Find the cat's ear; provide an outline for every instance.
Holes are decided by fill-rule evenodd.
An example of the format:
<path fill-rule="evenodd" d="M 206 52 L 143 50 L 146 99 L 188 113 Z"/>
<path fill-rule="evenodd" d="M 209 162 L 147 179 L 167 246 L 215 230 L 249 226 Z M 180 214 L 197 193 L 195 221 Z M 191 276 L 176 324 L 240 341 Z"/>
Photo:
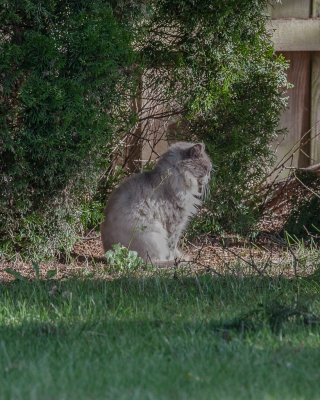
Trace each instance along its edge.
<path fill-rule="evenodd" d="M 203 149 L 203 144 L 201 143 L 197 144 L 195 144 L 190 150 L 190 154 L 191 158 L 196 158 L 200 157 L 201 154 Z"/>

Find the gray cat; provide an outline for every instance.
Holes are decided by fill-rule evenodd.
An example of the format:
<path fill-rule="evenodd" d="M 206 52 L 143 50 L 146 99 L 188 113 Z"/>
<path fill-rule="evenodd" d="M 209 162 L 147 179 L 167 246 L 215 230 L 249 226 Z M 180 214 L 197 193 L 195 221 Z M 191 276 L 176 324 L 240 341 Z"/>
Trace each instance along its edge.
<path fill-rule="evenodd" d="M 120 243 L 132 250 L 136 250 L 146 263 L 151 263 L 161 265 L 172 264 L 175 259 L 183 257 L 177 247 L 183 231 L 186 227 L 189 219 L 197 210 L 207 189 L 212 165 L 203 143 L 193 144 L 195 143 L 178 142 L 170 147 L 160 158 L 152 170 L 133 175 L 122 183 L 112 194 L 104 211 L 105 219 L 101 226 L 101 232 L 104 251 L 111 249 L 113 244 Z"/>

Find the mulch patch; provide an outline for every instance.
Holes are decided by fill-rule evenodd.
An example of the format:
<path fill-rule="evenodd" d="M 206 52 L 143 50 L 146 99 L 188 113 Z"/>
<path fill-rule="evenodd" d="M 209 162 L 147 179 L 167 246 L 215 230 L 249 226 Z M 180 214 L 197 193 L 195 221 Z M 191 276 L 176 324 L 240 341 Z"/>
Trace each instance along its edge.
<path fill-rule="evenodd" d="M 191 242 L 185 239 L 183 250 L 189 261 L 181 262 L 179 266 L 194 273 L 203 272 L 220 275 L 228 273 L 237 274 L 283 274 L 290 277 L 294 275 L 299 262 L 299 257 L 278 234 L 283 229 L 284 225 L 298 200 L 302 198 L 309 198 L 318 194 L 308 188 L 295 174 L 284 181 L 264 186 L 264 202 L 262 206 L 263 215 L 258 225 L 259 234 L 254 242 L 234 235 L 229 235 L 223 238 L 219 237 L 202 236 Z M 88 238 L 80 238 L 75 244 L 69 256 L 61 255 L 55 260 L 44 263 L 39 263 L 39 271 L 41 278 L 45 279 L 49 271 L 57 271 L 53 279 L 65 279 L 76 276 L 97 276 L 112 280 L 112 276 L 107 271 L 107 265 L 104 255 L 100 235 L 95 234 Z M 5 268 L 10 268 L 28 279 L 35 279 L 35 271 L 32 263 L 23 261 L 17 254 L 14 261 L 0 261 L 0 281 L 9 282 L 15 279 L 13 275 L 7 272 Z M 305 271 L 312 272 L 312 266 L 305 264 Z M 320 163 L 319 168 L 309 172 L 319 175 Z"/>

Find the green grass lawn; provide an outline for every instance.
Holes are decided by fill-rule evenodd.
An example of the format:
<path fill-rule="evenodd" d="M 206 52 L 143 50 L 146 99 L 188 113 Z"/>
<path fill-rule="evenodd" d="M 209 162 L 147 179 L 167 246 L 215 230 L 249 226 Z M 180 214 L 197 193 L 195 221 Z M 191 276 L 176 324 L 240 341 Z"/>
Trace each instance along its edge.
<path fill-rule="evenodd" d="M 182 277 L 155 273 L 150 276 L 125 277 L 113 280 L 71 279 L 63 282 L 47 281 L 18 281 L 0 286 L 0 399 L 78 400 L 85 399 L 196 399 L 320 399 L 320 328 L 317 318 L 320 313 L 320 280 L 305 279 L 217 277 L 206 275 L 195 277 Z M 57 290 L 51 290 L 57 284 Z"/>

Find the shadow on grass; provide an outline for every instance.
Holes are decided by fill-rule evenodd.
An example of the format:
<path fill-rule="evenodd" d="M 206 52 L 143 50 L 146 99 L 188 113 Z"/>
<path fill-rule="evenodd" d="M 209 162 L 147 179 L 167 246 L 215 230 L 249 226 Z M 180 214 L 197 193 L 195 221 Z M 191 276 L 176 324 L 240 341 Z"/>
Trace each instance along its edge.
<path fill-rule="evenodd" d="M 310 312 L 309 306 L 303 303 L 297 304 L 282 304 L 277 301 L 272 301 L 265 303 L 259 303 L 257 307 L 236 317 L 231 320 L 219 324 L 213 324 L 217 329 L 232 330 L 239 331 L 243 333 L 248 332 L 255 332 L 259 330 L 264 329 L 267 324 L 273 333 L 277 333 L 284 329 L 287 323 L 298 323 L 296 324 L 311 326 L 320 325 L 320 317 L 314 313 Z"/>
<path fill-rule="evenodd" d="M 101 316 L 107 313 L 109 319 L 121 318 L 125 320 L 125 316 L 121 309 L 127 309 L 128 319 L 139 319 L 139 326 L 145 324 L 156 327 L 158 323 L 170 325 L 174 320 L 192 320 L 192 326 L 203 326 L 203 319 L 207 320 L 206 325 L 212 331 L 234 331 L 242 334 L 258 332 L 268 327 L 273 333 L 277 333 L 288 325 L 311 326 L 320 326 L 319 301 L 317 294 L 319 290 L 319 281 L 307 279 L 303 280 L 282 278 L 221 276 L 215 277 L 207 274 L 197 277 L 183 277 L 159 275 L 155 272 L 152 276 L 142 277 L 127 276 L 109 281 L 101 279 L 80 279 L 70 278 L 66 280 L 17 280 L 8 284 L 0 284 L 0 307 L 10 303 L 12 312 L 20 316 L 22 303 L 24 309 L 32 308 L 39 312 L 45 309 L 49 319 L 54 315 L 55 323 L 47 322 L 35 324 L 35 329 L 48 334 L 55 331 L 54 327 L 59 321 L 59 312 L 62 319 L 70 318 L 70 325 L 78 318 L 79 307 Z M 161 315 L 154 320 L 148 316 L 153 314 Z M 200 313 L 194 314 L 196 304 Z M 32 321 L 33 316 L 29 314 Z"/>
<path fill-rule="evenodd" d="M 0 332 L 6 347 L 0 347 L 0 353 L 8 352 L 8 358 L 0 360 L 2 368 L 3 385 L 14 387 L 16 391 L 21 387 L 29 393 L 36 387 L 39 392 L 43 387 L 55 397 L 36 396 L 32 398 L 56 398 L 85 399 L 89 398 L 180 399 L 220 399 L 229 398 L 240 399 L 279 398 L 286 399 L 299 398 L 318 399 L 318 370 L 319 348 L 309 343 L 288 346 L 284 343 L 276 347 L 267 342 L 263 345 L 258 341 L 257 346 L 245 340 L 240 340 L 230 332 L 216 332 L 215 321 L 199 324 L 187 322 L 177 324 L 159 320 L 114 320 L 104 324 L 98 318 L 85 323 L 79 322 L 53 324 L 49 323 L 25 323 L 21 326 L 0 327 Z M 104 397 L 108 391 L 116 393 L 115 397 Z M 134 387 L 141 394 L 132 397 Z"/>
<path fill-rule="evenodd" d="M 319 349 L 318 284 L 313 281 L 261 278 L 214 277 L 207 275 L 195 277 L 171 277 L 155 274 L 148 277 L 123 277 L 112 281 L 93 279 L 79 279 L 36 281 L 17 281 L 0 286 L 0 381 L 8 399 L 12 387 L 19 388 L 22 398 L 29 398 L 28 393 L 38 390 L 36 398 L 68 398 L 72 399 L 105 398 L 106 391 L 113 393 L 110 398 L 156 399 L 181 398 L 217 399 L 232 398 L 242 399 L 273 398 L 318 398 Z M 43 390 L 53 391 L 54 397 L 45 397 Z M 136 397 L 132 395 L 132 389 L 137 390 Z"/>

